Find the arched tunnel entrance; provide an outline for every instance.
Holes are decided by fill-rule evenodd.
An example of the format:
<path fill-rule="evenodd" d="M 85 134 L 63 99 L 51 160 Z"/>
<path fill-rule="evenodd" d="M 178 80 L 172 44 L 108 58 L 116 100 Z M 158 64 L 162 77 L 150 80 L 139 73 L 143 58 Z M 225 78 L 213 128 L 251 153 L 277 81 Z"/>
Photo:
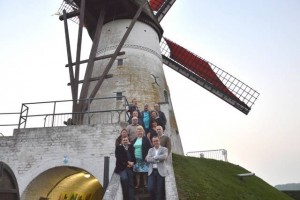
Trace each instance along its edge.
<path fill-rule="evenodd" d="M 0 200 L 18 200 L 20 199 L 19 194 L 18 184 L 15 176 L 13 172 L 9 166 L 4 163 L 0 161 Z"/>
<path fill-rule="evenodd" d="M 34 199 L 41 200 L 48 200 L 52 199 L 61 200 L 91 200 L 102 199 L 103 195 L 103 191 L 102 186 L 99 182 L 93 175 L 82 169 L 73 167 L 62 166 L 64 167 L 58 167 L 52 168 L 42 173 L 32 180 L 25 190 L 21 197 L 21 200 L 30 200 Z"/>

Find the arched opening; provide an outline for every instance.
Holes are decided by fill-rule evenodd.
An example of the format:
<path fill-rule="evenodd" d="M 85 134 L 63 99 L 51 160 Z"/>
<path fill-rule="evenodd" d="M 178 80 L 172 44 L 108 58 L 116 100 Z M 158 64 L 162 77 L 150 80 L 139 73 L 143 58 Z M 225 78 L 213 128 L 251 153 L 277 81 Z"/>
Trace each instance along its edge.
<path fill-rule="evenodd" d="M 30 184 L 26 188 L 21 198 L 23 200 L 33 200 L 31 199 L 48 200 L 52 199 L 61 200 L 69 200 L 74 199 L 91 200 L 102 199 L 103 195 L 103 190 L 102 186 L 99 182 L 93 175 L 82 169 L 73 167 L 62 166 L 64 167 L 56 167 L 48 170 L 42 173 L 32 180 Z"/>
<path fill-rule="evenodd" d="M 13 172 L 9 166 L 2 162 L 0 162 L 0 199 L 10 200 L 18 200 L 20 199 L 18 186 L 16 178 Z"/>

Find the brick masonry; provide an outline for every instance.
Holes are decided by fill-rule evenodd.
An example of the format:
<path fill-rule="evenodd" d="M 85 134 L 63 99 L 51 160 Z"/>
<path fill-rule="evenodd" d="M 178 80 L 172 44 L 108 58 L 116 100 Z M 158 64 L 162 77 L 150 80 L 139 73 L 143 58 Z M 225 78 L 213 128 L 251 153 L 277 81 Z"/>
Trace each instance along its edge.
<path fill-rule="evenodd" d="M 37 176 L 46 171 L 55 167 L 66 166 L 76 167 L 84 170 L 90 173 L 99 180 L 100 184 L 103 184 L 104 156 L 110 156 L 110 178 L 115 167 L 114 144 L 119 132 L 122 128 L 120 124 L 100 124 L 98 125 L 66 126 L 62 127 L 40 128 L 31 128 L 15 130 L 14 135 L 0 138 L 0 161 L 6 163 L 13 171 L 17 179 L 19 190 L 21 196 L 29 196 L 26 192 L 26 188 Z M 178 133 L 173 134 L 167 133 L 172 139 L 174 148 L 172 149 L 177 153 L 183 154 L 179 135 Z M 174 144 L 174 141 L 179 142 L 178 144 Z"/>
<path fill-rule="evenodd" d="M 86 125 L 80 126 L 73 126 L 46 128 L 35 128 L 15 130 L 14 136 L 4 137 L 0 137 L 0 160 L 8 165 L 13 171 L 17 179 L 21 196 L 29 183 L 36 177 L 43 172 L 55 167 L 62 166 L 68 166 L 77 167 L 87 171 L 94 175 L 101 183 L 103 179 L 104 160 L 104 156 L 110 156 L 110 174 L 112 174 L 115 165 L 114 148 L 115 139 L 119 133 L 116 130 L 120 129 L 118 124 L 111 124 L 107 125 L 100 125 L 90 126 Z"/>

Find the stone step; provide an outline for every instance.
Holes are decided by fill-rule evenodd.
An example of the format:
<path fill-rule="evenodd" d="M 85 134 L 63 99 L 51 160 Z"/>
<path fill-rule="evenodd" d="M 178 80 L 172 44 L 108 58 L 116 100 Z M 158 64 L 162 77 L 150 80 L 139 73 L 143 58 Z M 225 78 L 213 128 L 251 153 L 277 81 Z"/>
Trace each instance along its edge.
<path fill-rule="evenodd" d="M 135 189 L 135 194 L 136 200 L 149 200 L 151 199 L 150 195 L 147 190 L 147 188 L 143 187 Z"/>

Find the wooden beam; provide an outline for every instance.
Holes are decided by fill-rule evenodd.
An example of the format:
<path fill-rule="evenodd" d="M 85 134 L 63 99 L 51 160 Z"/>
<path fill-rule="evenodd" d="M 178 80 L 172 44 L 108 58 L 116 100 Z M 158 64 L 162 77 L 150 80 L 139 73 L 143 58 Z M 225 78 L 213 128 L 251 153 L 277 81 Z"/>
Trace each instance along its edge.
<path fill-rule="evenodd" d="M 74 11 L 67 13 L 66 14 L 66 19 L 72 18 L 76 16 L 79 16 L 80 14 L 79 10 L 74 10 Z M 64 15 L 60 15 L 62 16 L 59 16 L 59 20 L 62 20 L 60 21 L 64 20 Z"/>
<path fill-rule="evenodd" d="M 104 78 L 108 73 L 112 66 L 112 65 L 121 49 L 123 46 L 137 20 L 143 10 L 144 6 L 149 2 L 146 0 L 141 4 L 139 8 L 131 22 L 130 25 L 126 31 L 121 41 L 116 49 L 114 54 L 111 58 L 109 62 L 103 72 L 102 77 L 98 82 L 94 89 L 93 90 L 89 98 L 92 100 L 95 96 L 97 92 L 102 84 L 104 80 Z"/>
<path fill-rule="evenodd" d="M 16 189 L 0 189 L 0 194 L 17 194 L 18 192 L 18 190 Z"/>
<path fill-rule="evenodd" d="M 83 26 L 84 22 L 85 8 L 85 0 L 81 0 L 80 12 L 79 23 L 78 33 L 77 48 L 76 59 L 75 76 L 75 86 L 74 90 L 75 94 L 74 95 L 76 98 L 77 100 L 78 96 L 78 86 L 80 67 L 79 69 L 80 62 L 79 64 L 81 53 L 82 35 Z"/>
<path fill-rule="evenodd" d="M 95 57 L 94 61 L 105 59 L 112 57 L 114 54 L 110 54 L 106 55 L 97 57 Z M 86 63 L 90 60 L 87 59 L 85 60 L 83 60 L 78 63 L 80 64 Z M 118 56 L 123 55 L 125 55 L 125 52 L 123 51 L 121 52 L 119 52 Z M 77 63 L 75 62 L 70 64 L 72 65 L 73 66 Z M 69 64 L 66 64 L 65 67 L 69 67 Z"/>
<path fill-rule="evenodd" d="M 63 10 L 64 24 L 65 34 L 66 42 L 67 54 L 68 60 L 69 72 L 71 87 L 72 98 L 73 100 L 78 98 L 75 96 L 74 87 L 74 75 L 72 65 L 71 66 L 72 60 L 71 49 L 70 45 L 70 41 L 68 27 L 67 19 L 66 14 L 66 10 Z"/>
<path fill-rule="evenodd" d="M 89 79 L 90 82 L 93 81 L 99 80 L 102 76 L 98 77 L 92 78 Z M 113 76 L 113 74 L 109 74 L 104 77 L 106 79 L 114 77 Z M 84 80 L 80 80 L 79 82 L 78 80 L 78 84 L 80 84 L 84 82 Z M 69 86 L 72 84 L 70 83 L 66 84 Z"/>
<path fill-rule="evenodd" d="M 84 78 L 84 80 L 81 91 L 80 95 L 80 99 L 86 99 L 88 91 L 89 85 L 89 80 L 91 77 L 93 71 L 94 63 L 96 61 L 94 61 L 99 42 L 102 29 L 104 21 L 105 12 L 105 8 L 107 1 L 107 0 L 103 1 L 101 1 L 101 7 L 99 16 L 97 24 L 96 32 L 94 37 L 92 46 L 87 67 Z M 80 101 L 79 106 L 82 107 L 83 101 Z"/>

